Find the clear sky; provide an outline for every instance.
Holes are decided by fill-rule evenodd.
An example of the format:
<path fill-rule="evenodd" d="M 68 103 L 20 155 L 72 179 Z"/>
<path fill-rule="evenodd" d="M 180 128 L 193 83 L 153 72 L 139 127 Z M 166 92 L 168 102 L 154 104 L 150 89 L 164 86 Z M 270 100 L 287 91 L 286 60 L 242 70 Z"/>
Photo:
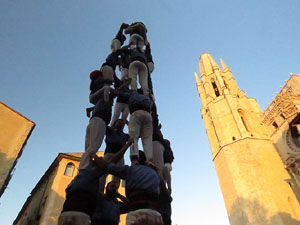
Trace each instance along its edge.
<path fill-rule="evenodd" d="M 0 202 L 0 220 L 3 225 L 12 224 L 30 192 L 59 152 L 79 152 L 84 150 L 85 129 L 89 119 L 85 117 L 85 109 L 89 104 L 89 73 L 93 70 L 98 69 L 110 51 L 110 43 L 122 22 L 130 23 L 141 20 L 146 24 L 156 68 L 152 75 L 159 115 L 165 137 L 170 139 L 175 155 L 172 174 L 173 178 L 173 224 L 184 225 L 212 224 L 223 225 L 229 224 L 217 177 L 212 160 L 210 148 L 203 121 L 200 114 L 201 102 L 197 92 L 193 73 L 198 71 L 198 63 L 200 54 L 208 51 L 217 62 L 222 58 L 232 71 L 240 88 L 244 90 L 249 97 L 255 97 L 263 110 L 289 77 L 289 72 L 300 73 L 299 41 L 300 37 L 299 15 L 300 5 L 299 0 L 254 0 L 250 1 L 194 0 L 189 1 L 171 0 L 152 0 L 148 1 L 136 0 L 121 1 L 91 0 L 87 1 L 75 0 L 27 1 L 13 0 L 0 0 L 0 100 L 35 122 L 36 126 L 18 163 L 13 177 Z"/>

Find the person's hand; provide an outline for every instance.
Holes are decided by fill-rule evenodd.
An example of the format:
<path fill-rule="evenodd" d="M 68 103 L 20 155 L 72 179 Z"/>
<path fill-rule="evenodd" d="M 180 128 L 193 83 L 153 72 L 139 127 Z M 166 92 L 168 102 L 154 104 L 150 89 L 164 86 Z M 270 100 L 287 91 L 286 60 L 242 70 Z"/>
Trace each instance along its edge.
<path fill-rule="evenodd" d="M 127 142 L 128 147 L 129 146 L 134 142 L 134 138 L 130 137 Z"/>
<path fill-rule="evenodd" d="M 110 93 L 115 94 L 116 94 L 116 90 L 112 88 L 110 88 Z"/>
<path fill-rule="evenodd" d="M 127 29 L 125 28 L 129 27 L 129 25 L 125 23 L 122 23 L 121 28 L 123 29 Z"/>
<path fill-rule="evenodd" d="M 104 159 L 103 157 L 99 157 L 95 154 L 94 153 L 93 157 L 98 167 L 104 170 L 106 169 L 109 163 L 105 160 Z"/>
<path fill-rule="evenodd" d="M 90 117 L 90 112 L 91 112 L 89 108 L 86 108 L 86 115 L 89 119 Z"/>

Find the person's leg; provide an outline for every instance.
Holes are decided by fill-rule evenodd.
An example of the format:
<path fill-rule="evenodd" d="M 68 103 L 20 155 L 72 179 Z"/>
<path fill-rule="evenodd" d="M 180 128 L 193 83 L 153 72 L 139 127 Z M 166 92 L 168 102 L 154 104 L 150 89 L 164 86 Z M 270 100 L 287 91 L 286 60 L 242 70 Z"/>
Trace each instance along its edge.
<path fill-rule="evenodd" d="M 165 163 L 164 165 L 163 174 L 163 178 L 166 182 L 168 187 L 169 192 L 171 193 L 172 189 L 171 184 L 171 173 L 172 167 L 170 163 Z"/>
<path fill-rule="evenodd" d="M 143 118 L 143 122 L 141 126 L 141 130 L 140 134 L 141 140 L 142 138 L 143 149 L 145 153 L 147 161 L 153 161 L 153 151 L 152 142 L 153 130 L 152 117 L 150 113 L 146 111 L 140 110 L 142 114 Z"/>
<path fill-rule="evenodd" d="M 90 165 L 91 161 L 91 157 L 90 154 L 92 154 L 96 153 L 101 146 L 106 130 L 106 125 L 103 119 L 98 117 L 93 117 L 90 121 L 87 127 L 86 136 L 86 147 L 85 151 L 82 156 L 80 162 L 79 169 L 81 169 L 85 168 Z"/>
<path fill-rule="evenodd" d="M 149 94 L 148 87 L 149 89 L 148 84 L 148 72 L 147 68 L 145 64 L 141 62 L 139 62 L 138 67 L 139 82 L 144 94 L 144 95 L 148 95 Z"/>
<path fill-rule="evenodd" d="M 141 38 L 138 39 L 136 45 L 139 50 L 144 53 L 144 49 L 143 48 L 145 43 L 144 39 L 140 36 Z"/>
<path fill-rule="evenodd" d="M 148 87 L 151 91 L 152 96 L 154 94 L 153 91 L 153 87 L 151 75 L 149 72 L 147 77 L 148 79 Z"/>
<path fill-rule="evenodd" d="M 134 62 L 130 63 L 129 68 L 129 73 L 128 77 L 132 79 L 131 82 L 130 87 L 131 85 L 131 89 L 137 91 L 137 81 L 138 67 L 139 61 L 132 61 Z"/>
<path fill-rule="evenodd" d="M 120 40 L 116 39 L 113 39 L 111 43 L 111 51 L 114 52 L 119 49 L 120 49 L 121 45 L 121 44 Z"/>
<path fill-rule="evenodd" d="M 119 119 L 121 113 L 123 109 L 123 105 L 122 104 L 124 103 L 116 102 L 114 109 L 114 113 L 110 124 L 111 127 L 117 119 Z"/>
<path fill-rule="evenodd" d="M 103 75 L 103 79 L 105 80 L 109 80 L 111 81 L 115 80 L 113 79 L 114 75 L 114 72 L 112 67 L 107 65 L 105 65 L 100 68 L 102 69 L 100 69 Z"/>
<path fill-rule="evenodd" d="M 128 78 L 128 74 L 129 72 L 128 68 L 122 68 L 121 73 L 121 81 L 123 81 Z"/>
<path fill-rule="evenodd" d="M 142 51 L 144 44 L 144 39 L 141 35 L 134 33 L 136 34 L 133 34 L 130 36 L 129 43 L 130 46 L 136 46 L 132 48 L 140 48 Z"/>
<path fill-rule="evenodd" d="M 138 139 L 140 136 L 140 132 L 141 126 L 139 116 L 139 112 L 142 110 L 138 110 L 131 114 L 130 119 L 128 126 L 129 134 L 134 140 L 133 144 L 130 147 L 130 157 L 134 156 L 138 156 Z"/>
<path fill-rule="evenodd" d="M 130 112 L 128 104 L 123 103 L 124 105 L 124 107 L 122 113 L 122 119 L 125 121 L 127 121 L 128 116 Z"/>
<path fill-rule="evenodd" d="M 153 162 L 159 169 L 161 175 L 163 173 L 164 165 L 163 155 L 164 151 L 164 146 L 158 141 L 154 141 L 152 142 L 153 148 Z"/>
<path fill-rule="evenodd" d="M 107 174 L 105 174 L 99 178 L 99 192 L 104 193 L 104 192 L 106 181 Z M 109 162 L 114 155 L 113 153 L 106 153 L 103 158 L 108 162 Z"/>
<path fill-rule="evenodd" d="M 150 62 L 146 63 L 148 64 L 149 73 L 151 74 L 154 70 L 154 63 Z"/>

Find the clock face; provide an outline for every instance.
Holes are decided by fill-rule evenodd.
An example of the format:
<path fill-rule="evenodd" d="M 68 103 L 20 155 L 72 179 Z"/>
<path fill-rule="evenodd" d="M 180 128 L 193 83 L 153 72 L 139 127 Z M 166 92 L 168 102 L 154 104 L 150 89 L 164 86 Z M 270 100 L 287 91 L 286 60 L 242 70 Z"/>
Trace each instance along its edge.
<path fill-rule="evenodd" d="M 294 153 L 299 154 L 300 154 L 300 136 L 294 133 L 292 135 L 292 132 L 298 131 L 296 130 L 292 130 L 292 128 L 290 128 L 286 131 L 285 135 L 285 139 L 286 143 L 289 148 L 290 152 L 296 154 Z"/>

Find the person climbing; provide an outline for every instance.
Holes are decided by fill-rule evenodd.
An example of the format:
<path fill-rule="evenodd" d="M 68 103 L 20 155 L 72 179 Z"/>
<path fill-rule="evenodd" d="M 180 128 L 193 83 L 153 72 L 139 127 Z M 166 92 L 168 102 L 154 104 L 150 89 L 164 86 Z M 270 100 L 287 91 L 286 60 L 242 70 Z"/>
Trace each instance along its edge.
<path fill-rule="evenodd" d="M 148 79 L 147 59 L 144 53 L 138 49 L 132 49 L 128 48 L 129 46 L 127 45 L 116 51 L 116 53 L 126 55 L 128 63 L 129 63 L 128 72 L 128 77 L 132 79 L 131 82 L 131 89 L 135 91 L 137 91 L 138 87 L 137 86 L 137 76 L 139 79 L 139 83 L 142 89 L 144 94 L 147 95 L 149 94 Z"/>
<path fill-rule="evenodd" d="M 115 52 L 110 53 L 107 57 L 105 61 L 101 66 L 100 71 L 102 72 L 104 80 L 108 80 L 112 83 L 114 79 L 114 77 L 116 66 L 120 64 L 120 59 L 119 57 L 120 53 L 117 49 Z"/>
<path fill-rule="evenodd" d="M 125 123 L 122 119 L 117 119 L 111 127 L 107 125 L 105 141 L 106 145 L 104 156 L 104 159 L 108 161 L 112 158 L 113 158 L 116 153 L 125 145 L 129 138 L 129 135 L 123 132 L 124 127 Z M 100 189 L 99 191 L 103 193 L 106 179 L 106 175 L 103 175 L 100 179 Z M 115 176 L 114 175 L 113 181 L 119 186 L 120 181 L 119 177 Z M 122 157 L 120 161 L 116 163 L 124 166 L 124 157 Z"/>
<path fill-rule="evenodd" d="M 126 124 L 128 123 L 127 119 L 129 114 L 128 99 L 122 97 L 122 94 L 118 94 L 115 106 L 114 107 L 114 111 L 111 122 L 111 126 L 114 124 L 117 119 L 119 119 L 120 115 L 122 114 L 121 118 L 123 119 Z M 123 81 L 121 81 L 116 75 L 114 78 L 114 87 L 117 88 L 123 84 L 124 82 L 129 84 L 130 82 L 128 79 Z M 128 88 L 124 88 L 124 89 L 120 91 L 120 93 L 124 93 L 129 92 L 129 90 Z"/>
<path fill-rule="evenodd" d="M 142 50 L 144 45 L 145 45 L 148 43 L 147 38 L 147 29 L 145 25 L 141 22 L 135 22 L 133 23 L 125 29 L 125 34 L 130 34 L 130 36 L 129 45 L 135 48 Z"/>
<path fill-rule="evenodd" d="M 120 56 L 119 58 L 120 52 L 118 51 L 123 44 L 126 39 L 125 35 L 123 35 L 123 31 L 126 27 L 127 29 L 129 25 L 123 22 L 116 36 L 112 41 L 111 45 L 111 49 L 112 53 L 110 53 L 107 57 L 105 61 L 102 65 L 100 69 L 103 75 L 103 78 L 106 80 L 110 80 L 112 83 L 114 77 L 116 66 L 120 64 Z"/>
<path fill-rule="evenodd" d="M 122 46 L 126 39 L 126 37 L 123 33 L 124 29 L 125 29 L 130 26 L 129 25 L 125 23 L 122 23 L 118 32 L 114 39 L 112 40 L 111 44 L 110 48 L 111 46 L 111 51 L 114 52 L 119 49 L 120 49 L 121 45 Z"/>
<path fill-rule="evenodd" d="M 79 169 L 86 168 L 91 162 L 90 153 L 96 153 L 101 146 L 106 130 L 106 125 L 110 123 L 112 107 L 115 90 L 106 86 L 105 86 L 100 89 L 96 91 L 95 90 L 91 90 L 90 98 L 90 102 L 96 105 L 92 109 L 92 116 L 86 129 L 85 146 L 85 151 L 82 156 L 80 162 Z M 104 93 L 108 93 L 108 100 L 106 99 Z"/>
<path fill-rule="evenodd" d="M 89 165 L 91 161 L 90 155 L 97 152 L 101 146 L 106 132 L 106 126 L 110 123 L 112 111 L 113 100 L 118 92 L 127 87 L 130 81 L 130 80 L 119 86 L 116 90 L 107 86 L 103 86 L 94 84 L 92 85 L 91 92 L 89 98 L 91 103 L 95 105 L 92 110 L 92 116 L 86 129 L 85 146 L 85 151 L 82 156 L 80 162 L 79 169 L 83 169 Z M 108 92 L 108 100 L 105 99 L 104 92 Z M 98 91 L 97 88 L 101 88 Z"/>
<path fill-rule="evenodd" d="M 128 100 L 128 104 L 130 112 L 130 120 L 128 126 L 130 138 L 131 136 L 134 140 L 134 141 L 130 149 L 130 157 L 134 156 L 138 156 L 138 141 L 141 137 L 143 147 L 146 157 L 147 161 L 152 161 L 153 159 L 152 138 L 153 132 L 152 117 L 150 113 L 152 108 L 153 102 L 151 98 L 140 93 L 136 93 L 132 91 L 129 96 Z"/>

